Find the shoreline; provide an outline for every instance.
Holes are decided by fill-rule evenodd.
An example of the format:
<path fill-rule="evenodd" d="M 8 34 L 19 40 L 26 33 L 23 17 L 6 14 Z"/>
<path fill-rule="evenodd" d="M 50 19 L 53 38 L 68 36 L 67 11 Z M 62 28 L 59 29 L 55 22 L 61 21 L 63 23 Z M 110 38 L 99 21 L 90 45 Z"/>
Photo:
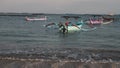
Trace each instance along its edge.
<path fill-rule="evenodd" d="M 67 61 L 42 61 L 44 60 L 38 61 L 24 60 L 18 61 L 20 60 L 14 60 L 4 59 L 0 59 L 0 68 L 120 68 L 120 62 L 110 62 L 106 63 L 94 62 L 81 62 Z"/>
<path fill-rule="evenodd" d="M 39 48 L 31 49 L 31 51 L 26 53 L 25 53 L 26 51 L 14 53 L 0 53 L 0 68 L 120 68 L 120 51 L 118 50 L 112 50 L 108 49 L 110 50 L 100 49 L 89 49 L 73 48 L 41 48 L 43 47 Z"/>
<path fill-rule="evenodd" d="M 113 50 L 97 49 L 88 49 L 72 48 L 33 48 L 35 49 L 30 49 L 30 51 L 20 51 L 22 50 L 14 52 L 14 50 L 12 54 L 12 51 L 8 53 L 2 52 L 4 53 L 0 53 L 0 59 L 9 60 L 50 60 L 54 61 L 65 60 L 84 62 L 89 62 L 93 61 L 100 62 L 120 62 L 120 50 Z"/>

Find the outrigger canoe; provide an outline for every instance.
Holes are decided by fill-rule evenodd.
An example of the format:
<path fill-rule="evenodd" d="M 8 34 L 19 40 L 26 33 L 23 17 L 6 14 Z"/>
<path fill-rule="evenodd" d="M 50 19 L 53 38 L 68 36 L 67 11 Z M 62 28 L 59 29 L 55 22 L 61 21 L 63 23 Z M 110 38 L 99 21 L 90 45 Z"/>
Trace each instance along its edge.
<path fill-rule="evenodd" d="M 40 21 L 44 20 L 42 21 L 47 20 L 47 19 L 46 15 L 45 17 L 37 18 L 33 18 L 25 17 L 26 21 L 35 21 L 42 20 Z"/>
<path fill-rule="evenodd" d="M 67 26 L 65 25 L 66 23 L 59 22 L 59 24 L 54 23 L 50 23 L 44 26 L 47 27 L 54 25 L 59 27 L 58 28 L 59 32 L 64 34 L 67 33 L 71 33 L 81 31 L 88 31 L 95 30 L 97 28 L 95 27 L 91 27 L 87 25 L 88 28 L 84 28 L 83 25 L 86 23 L 81 20 L 79 22 L 78 19 L 79 18 L 81 17 L 77 16 L 63 16 L 63 19 L 64 17 L 67 21 L 68 23 L 68 18 L 75 18 L 76 19 L 74 23 L 70 23 L 69 21 L 69 24 Z"/>
<path fill-rule="evenodd" d="M 67 26 L 63 25 L 60 27 L 59 26 L 59 31 L 63 33 L 67 33 L 76 32 L 81 30 L 83 25 L 83 22 L 78 23 L 80 24 L 72 24 Z"/>
<path fill-rule="evenodd" d="M 95 20 L 97 21 L 91 20 L 89 21 L 87 21 L 86 24 L 96 25 L 107 24 L 114 22 L 112 21 L 114 20 L 106 21 L 99 21 Z"/>
<path fill-rule="evenodd" d="M 104 19 L 95 20 L 91 20 L 91 19 L 85 23 L 89 24 L 94 25 L 95 25 L 108 24 L 114 21 L 113 20 L 112 18 L 102 18 Z"/>

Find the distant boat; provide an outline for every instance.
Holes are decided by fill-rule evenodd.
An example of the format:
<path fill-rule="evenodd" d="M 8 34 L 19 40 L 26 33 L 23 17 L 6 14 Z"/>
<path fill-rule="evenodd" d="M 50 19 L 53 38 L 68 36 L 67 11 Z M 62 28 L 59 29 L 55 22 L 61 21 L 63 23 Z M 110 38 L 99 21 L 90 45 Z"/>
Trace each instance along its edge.
<path fill-rule="evenodd" d="M 104 19 L 95 20 L 91 20 L 91 18 L 89 21 L 85 21 L 87 22 L 87 24 L 95 25 L 108 24 L 114 21 L 113 20 L 112 18 L 102 18 Z"/>
<path fill-rule="evenodd" d="M 58 31 L 61 33 L 65 34 L 66 33 L 70 33 L 82 31 L 88 31 L 95 30 L 97 28 L 95 27 L 89 27 L 87 24 L 88 28 L 83 28 L 83 26 L 85 22 L 82 21 L 84 20 L 79 20 L 77 19 L 81 17 L 78 16 L 62 16 L 63 19 L 64 17 L 67 21 L 65 23 L 59 22 L 58 24 L 54 23 L 50 23 L 44 26 L 47 27 L 54 25 L 58 26 Z M 69 18 L 73 18 L 77 21 L 73 23 L 72 23 L 68 21 Z"/>
<path fill-rule="evenodd" d="M 45 15 L 44 17 L 38 18 L 33 18 L 25 17 L 25 20 L 28 21 L 38 21 L 38 20 L 42 21 L 47 20 L 47 17 Z"/>

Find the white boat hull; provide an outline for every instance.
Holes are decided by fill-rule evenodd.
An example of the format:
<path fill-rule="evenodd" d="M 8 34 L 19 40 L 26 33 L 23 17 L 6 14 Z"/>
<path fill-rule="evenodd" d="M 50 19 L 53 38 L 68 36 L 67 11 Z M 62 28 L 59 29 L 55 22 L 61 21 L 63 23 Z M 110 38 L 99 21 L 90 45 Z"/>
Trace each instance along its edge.
<path fill-rule="evenodd" d="M 96 22 L 86 21 L 86 24 L 97 25 L 106 24 L 108 24 L 114 21 L 112 20 L 108 21 L 100 21 Z"/>
<path fill-rule="evenodd" d="M 66 29 L 65 32 L 66 33 L 76 32 L 81 30 L 82 25 L 78 25 L 74 26 L 70 26 L 64 28 Z M 59 27 L 59 31 L 63 33 L 64 33 L 63 28 L 62 26 L 60 29 Z"/>
<path fill-rule="evenodd" d="M 46 16 L 42 18 L 30 18 L 26 17 L 26 21 L 38 21 L 38 20 L 42 21 L 43 19 L 43 21 L 48 19 L 47 18 Z"/>
<path fill-rule="evenodd" d="M 80 31 L 81 29 L 81 25 L 77 26 L 68 26 L 68 32 L 75 31 Z"/>

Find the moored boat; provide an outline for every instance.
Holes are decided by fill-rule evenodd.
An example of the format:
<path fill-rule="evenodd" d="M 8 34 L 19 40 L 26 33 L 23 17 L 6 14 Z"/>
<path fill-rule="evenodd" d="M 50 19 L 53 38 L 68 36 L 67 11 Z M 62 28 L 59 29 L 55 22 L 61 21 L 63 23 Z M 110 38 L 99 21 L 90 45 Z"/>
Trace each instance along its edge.
<path fill-rule="evenodd" d="M 61 33 L 65 34 L 66 33 L 70 33 L 82 31 L 89 31 L 94 30 L 97 28 L 95 27 L 91 27 L 87 25 L 86 24 L 83 20 L 81 19 L 78 20 L 78 18 L 81 18 L 78 16 L 63 16 L 64 19 L 66 19 L 66 22 L 52 23 L 54 22 L 50 23 L 46 24 L 48 25 L 44 25 L 44 26 L 49 28 L 49 26 L 58 26 L 58 31 Z M 76 19 L 71 21 L 71 22 L 67 20 L 69 19 L 67 18 L 72 18 Z M 86 25 L 87 27 L 88 28 L 83 27 Z"/>
<path fill-rule="evenodd" d="M 59 31 L 63 33 L 67 33 L 79 31 L 82 29 L 83 23 L 82 21 L 81 23 L 77 24 L 72 24 L 67 26 L 65 25 L 61 25 L 63 26 L 59 27 Z"/>
<path fill-rule="evenodd" d="M 35 21 L 39 20 L 42 21 L 47 20 L 47 17 L 45 15 L 44 17 L 38 18 L 33 18 L 25 17 L 25 20 L 28 21 Z"/>
<path fill-rule="evenodd" d="M 88 21 L 86 21 L 86 24 L 93 25 L 99 25 L 104 24 L 108 24 L 114 21 L 112 20 L 114 19 L 110 19 L 102 18 L 104 19 L 95 20 L 91 20 L 91 19 Z"/>

